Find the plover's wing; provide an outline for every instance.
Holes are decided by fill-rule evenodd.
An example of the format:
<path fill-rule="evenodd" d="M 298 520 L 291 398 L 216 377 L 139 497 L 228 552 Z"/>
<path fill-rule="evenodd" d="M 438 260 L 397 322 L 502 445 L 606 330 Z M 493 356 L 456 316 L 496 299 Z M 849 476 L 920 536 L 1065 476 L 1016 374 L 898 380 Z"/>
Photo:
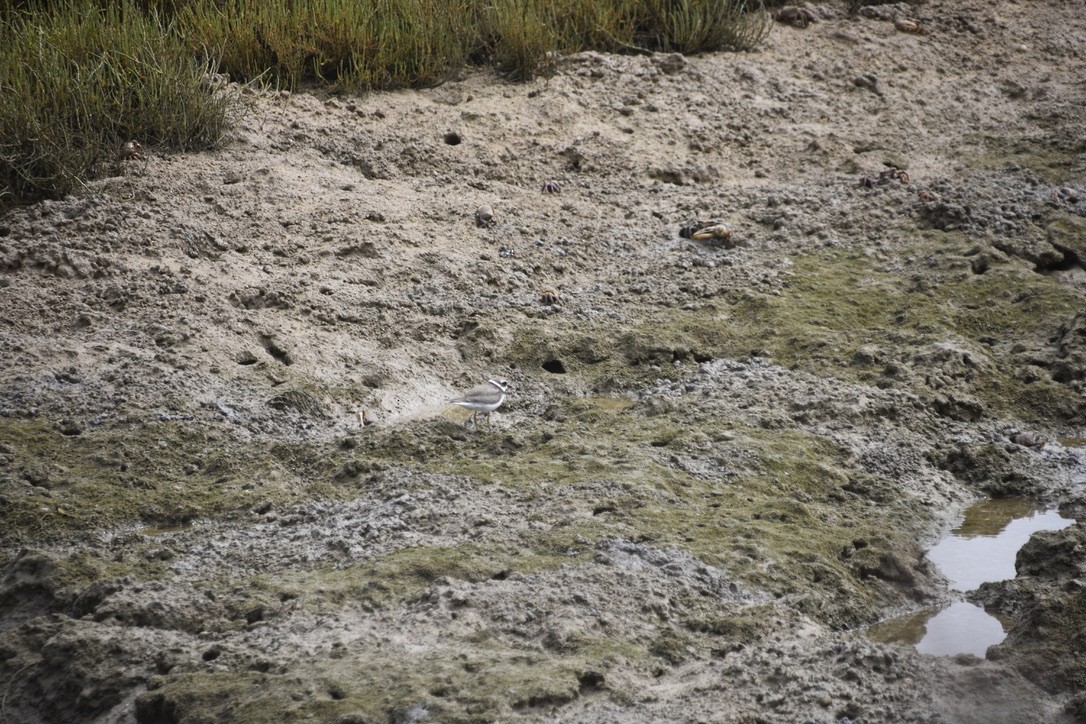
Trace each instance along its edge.
<path fill-rule="evenodd" d="M 502 397 L 502 391 L 488 382 L 479 385 L 467 391 L 459 398 L 452 401 L 455 403 L 494 404 Z"/>

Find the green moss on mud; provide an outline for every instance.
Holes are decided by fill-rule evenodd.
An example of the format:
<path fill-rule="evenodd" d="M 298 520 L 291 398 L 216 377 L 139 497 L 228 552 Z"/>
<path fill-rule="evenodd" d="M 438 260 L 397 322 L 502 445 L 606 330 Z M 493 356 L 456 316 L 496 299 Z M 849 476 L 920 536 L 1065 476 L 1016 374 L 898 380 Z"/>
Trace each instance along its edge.
<path fill-rule="evenodd" d="M 860 345 L 871 344 L 905 350 L 954 336 L 979 342 L 987 338 L 1010 342 L 1027 335 L 1042 340 L 1082 303 L 1081 294 L 1029 269 L 1024 263 L 1012 263 L 978 275 L 961 269 L 964 264 L 947 263 L 942 267 L 919 267 L 912 275 L 879 264 L 866 257 L 814 254 L 796 258 L 789 287 L 780 297 L 738 296 L 733 316 L 746 322 L 746 334 L 765 340 L 769 352 L 781 365 L 797 364 L 808 369 L 828 362 L 836 368 L 847 368 Z M 968 259 L 966 240 L 933 231 L 921 236 L 913 252 L 918 258 L 927 252 L 944 259 Z"/>
<path fill-rule="evenodd" d="M 460 546 L 454 551 L 418 550 L 387 558 L 366 575 L 385 581 L 415 581 L 415 587 L 442 574 L 476 581 L 501 570 L 527 571 L 569 562 L 568 551 L 578 549 L 577 541 L 622 538 L 687 551 L 754 587 L 785 595 L 813 588 L 825 592 L 810 613 L 833 624 L 870 618 L 895 592 L 879 581 L 867 580 L 871 571 L 857 567 L 849 557 L 858 539 L 875 550 L 908 558 L 912 538 L 924 524 L 904 500 L 891 496 L 875 509 L 866 497 L 848 491 L 852 483 L 846 452 L 830 440 L 797 429 L 744 427 L 705 408 L 694 398 L 676 401 L 676 411 L 647 415 L 636 406 L 601 404 L 591 399 L 554 402 L 545 432 L 537 432 L 511 449 L 496 442 L 502 433 L 482 434 L 453 442 L 418 465 L 428 472 L 462 475 L 481 486 L 499 486 L 520 502 L 529 517 L 547 524 L 540 532 L 486 532 L 486 547 Z M 388 450 L 378 432 L 355 452 L 363 456 Z M 413 457 L 398 447 L 395 455 L 403 460 Z M 719 430 L 731 430 L 729 438 L 717 441 Z M 426 436 L 430 449 L 440 442 Z"/>
<path fill-rule="evenodd" d="M 508 352 L 512 360 L 531 368 L 548 359 L 563 359 L 598 390 L 624 390 L 650 383 L 663 374 L 672 378 L 692 374 L 693 365 L 675 368 L 672 362 L 696 362 L 714 358 L 743 358 L 753 353 L 817 375 L 867 383 L 907 384 L 925 399 L 933 394 L 922 375 L 888 378 L 886 364 L 910 367 L 917 349 L 929 344 L 963 341 L 992 355 L 993 367 L 973 380 L 956 381 L 956 390 L 975 395 L 996 415 L 1052 424 L 1084 418 L 1086 410 L 1068 400 L 1067 388 L 1051 380 L 1020 381 L 1006 350 L 1018 342 L 1043 347 L 1065 321 L 1086 305 L 1086 295 L 1072 286 L 1036 272 L 1031 263 L 1011 258 L 975 274 L 972 262 L 985 248 L 959 233 L 917 232 L 907 260 L 882 260 L 864 254 L 823 251 L 794 257 L 790 276 L 780 296 L 739 289 L 724 295 L 725 308 L 694 310 L 668 309 L 638 321 L 626 332 L 602 326 L 587 334 L 583 329 L 567 334 L 540 326 L 521 330 Z M 879 348 L 885 359 L 880 367 L 855 363 L 858 352 L 864 346 Z"/>
<path fill-rule="evenodd" d="M 983 169 L 1002 170 L 1013 164 L 1030 170 L 1054 184 L 1066 183 L 1074 178 L 1081 169 L 1083 148 L 1081 138 L 1075 138 L 1072 134 L 1070 142 L 1051 137 L 1042 139 L 1017 137 L 979 135 L 973 140 L 979 147 L 978 151 L 964 153 L 962 158 L 970 164 Z"/>
<path fill-rule="evenodd" d="M 155 716 L 169 713 L 175 721 L 221 721 L 227 719 L 259 724 L 303 720 L 332 721 L 351 716 L 363 721 L 403 721 L 414 711 L 439 721 L 458 722 L 492 721 L 510 717 L 513 713 L 543 710 L 578 698 L 584 681 L 602 681 L 609 662 L 578 655 L 559 660 L 547 654 L 515 651 L 498 647 L 481 648 L 433 646 L 426 654 L 408 653 L 396 645 L 352 644 L 335 657 L 317 656 L 298 672 L 282 674 L 230 671 L 169 675 L 156 678 L 136 704 L 143 721 L 158 721 Z"/>
<path fill-rule="evenodd" d="M 319 446 L 297 444 L 268 447 L 232 439 L 226 434 L 192 422 L 153 422 L 125 428 L 87 429 L 76 435 L 65 435 L 47 421 L 0 418 L 0 432 L 10 456 L 0 526 L 0 542 L 15 544 L 32 540 L 40 542 L 91 530 L 135 524 L 153 525 L 176 524 L 198 517 L 222 516 L 244 510 L 259 502 L 282 504 L 333 493 L 321 466 L 326 465 Z"/>

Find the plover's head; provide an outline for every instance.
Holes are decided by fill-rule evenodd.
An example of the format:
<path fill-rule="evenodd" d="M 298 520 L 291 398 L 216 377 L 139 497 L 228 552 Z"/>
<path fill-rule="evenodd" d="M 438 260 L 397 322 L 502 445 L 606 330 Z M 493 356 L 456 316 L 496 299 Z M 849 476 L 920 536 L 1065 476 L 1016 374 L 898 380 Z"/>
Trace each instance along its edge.
<path fill-rule="evenodd" d="M 489 383 L 500 389 L 503 393 L 506 392 L 509 385 L 508 381 L 504 378 L 493 378 L 488 380 Z"/>

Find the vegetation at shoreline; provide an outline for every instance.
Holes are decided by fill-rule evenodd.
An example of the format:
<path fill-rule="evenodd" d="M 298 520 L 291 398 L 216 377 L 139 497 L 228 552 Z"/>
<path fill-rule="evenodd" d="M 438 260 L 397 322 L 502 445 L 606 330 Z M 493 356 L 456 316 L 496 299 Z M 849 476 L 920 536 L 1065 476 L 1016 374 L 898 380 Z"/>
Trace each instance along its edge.
<path fill-rule="evenodd" d="M 222 137 L 230 118 L 230 99 L 210 91 L 203 82 L 210 63 L 190 52 L 157 13 L 140 10 L 129 1 L 101 8 L 71 1 L 58 6 L 56 12 L 16 13 L 0 19 L 0 200 L 4 202 L 63 196 L 112 160 L 116 160 L 125 142 L 132 139 L 167 150 L 184 151 L 211 147 Z"/>
<path fill-rule="evenodd" d="M 128 140 L 170 152 L 206 149 L 217 146 L 239 104 L 213 80 L 222 72 L 235 81 L 268 83 L 291 89 L 310 82 L 345 92 L 439 85 L 469 64 L 492 66 L 512 80 L 523 80 L 548 71 L 557 54 L 590 49 L 618 52 L 699 52 L 749 49 L 759 44 L 769 32 L 769 16 L 755 0 L 385 0 L 374 3 L 346 0 L 256 2 L 252 0 L 125 0 L 115 3 L 75 0 L 48 3 L 29 0 L 0 9 L 0 173 L 0 204 L 64 196 L 117 160 Z"/>

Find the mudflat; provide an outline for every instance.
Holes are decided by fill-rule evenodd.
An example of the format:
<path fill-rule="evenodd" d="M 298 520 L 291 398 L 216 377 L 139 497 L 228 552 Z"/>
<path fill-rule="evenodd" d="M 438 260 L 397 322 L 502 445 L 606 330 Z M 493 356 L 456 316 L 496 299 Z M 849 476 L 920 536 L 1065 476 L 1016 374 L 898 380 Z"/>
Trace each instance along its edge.
<path fill-rule="evenodd" d="M 0 721 L 24 722 L 396 721 L 1045 722 L 1086 718 L 1086 533 L 1086 305 L 1086 6 L 1082 1 L 935 1 L 845 11 L 844 2 L 808 5 L 818 21 L 801 28 L 778 23 L 758 51 L 697 56 L 577 54 L 560 60 L 553 76 L 517 84 L 477 71 L 435 88 L 355 97 L 225 86 L 246 108 L 224 149 L 211 153 L 131 158 L 75 196 L 8 211 L 0 224 Z M 1019 556 L 1018 579 L 984 586 L 973 598 L 1016 622 L 986 659 L 931 657 L 864 638 L 864 626 L 954 597 L 924 552 L 975 499 L 1013 494 L 1056 504 L 1078 524 L 1034 537 Z M 507 399 L 476 431 L 448 399 L 497 377 L 510 380 Z"/>

